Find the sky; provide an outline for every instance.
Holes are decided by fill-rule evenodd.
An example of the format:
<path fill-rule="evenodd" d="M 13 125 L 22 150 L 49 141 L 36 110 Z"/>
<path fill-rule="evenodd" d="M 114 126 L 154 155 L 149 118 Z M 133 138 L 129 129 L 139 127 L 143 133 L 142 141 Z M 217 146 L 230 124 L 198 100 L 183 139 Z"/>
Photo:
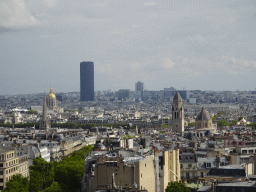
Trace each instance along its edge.
<path fill-rule="evenodd" d="M 48 91 L 51 85 L 54 93 L 80 91 L 80 61 L 94 61 L 95 91 L 104 90 L 135 89 L 135 84 L 138 80 L 144 83 L 144 88 L 148 90 L 160 90 L 164 88 L 173 87 L 177 89 L 198 90 L 213 90 L 217 91 L 228 90 L 255 90 L 256 58 L 256 0 L 162 0 L 40 0 L 0 0 L 0 90 L 0 95 L 11 94 L 27 94 Z"/>

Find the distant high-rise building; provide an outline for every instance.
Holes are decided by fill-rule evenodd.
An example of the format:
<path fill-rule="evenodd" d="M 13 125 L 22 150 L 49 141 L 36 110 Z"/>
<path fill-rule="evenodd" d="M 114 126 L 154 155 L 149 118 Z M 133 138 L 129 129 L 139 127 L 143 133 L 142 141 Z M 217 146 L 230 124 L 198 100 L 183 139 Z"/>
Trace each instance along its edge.
<path fill-rule="evenodd" d="M 80 65 L 80 101 L 93 101 L 94 99 L 94 63 L 92 62 L 81 62 Z"/>
<path fill-rule="evenodd" d="M 136 84 L 135 82 L 135 91 L 143 91 L 144 89 L 144 83 L 140 82 L 139 80 Z"/>

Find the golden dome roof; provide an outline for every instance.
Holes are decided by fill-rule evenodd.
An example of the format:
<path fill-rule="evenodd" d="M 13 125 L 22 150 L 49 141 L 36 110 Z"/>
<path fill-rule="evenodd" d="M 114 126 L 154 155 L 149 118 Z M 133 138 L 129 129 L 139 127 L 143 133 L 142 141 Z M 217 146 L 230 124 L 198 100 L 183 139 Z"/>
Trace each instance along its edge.
<path fill-rule="evenodd" d="M 54 93 L 52 91 L 52 87 L 50 87 L 50 91 L 48 95 L 47 96 L 48 99 L 56 99 L 56 97 Z"/>

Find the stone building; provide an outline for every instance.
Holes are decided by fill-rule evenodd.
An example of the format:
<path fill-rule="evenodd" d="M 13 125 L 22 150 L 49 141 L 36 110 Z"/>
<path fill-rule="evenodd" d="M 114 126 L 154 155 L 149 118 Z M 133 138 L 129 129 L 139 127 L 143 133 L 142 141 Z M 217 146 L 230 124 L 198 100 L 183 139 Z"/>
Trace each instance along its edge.
<path fill-rule="evenodd" d="M 177 92 L 173 99 L 172 112 L 172 131 L 175 132 L 182 134 L 184 133 L 184 110 L 182 102 L 182 99 L 179 93 L 180 92 Z"/>
<path fill-rule="evenodd" d="M 213 132 L 216 132 L 216 128 L 213 126 L 212 119 L 209 114 L 207 110 L 203 107 L 202 108 L 200 112 L 197 116 L 195 122 L 195 129 L 199 131 L 204 131 L 209 130 Z"/>
<path fill-rule="evenodd" d="M 43 111 L 42 116 L 40 121 L 40 125 L 39 129 L 42 130 L 46 131 L 47 132 L 51 129 L 51 125 L 48 119 L 47 114 L 47 105 L 45 95 L 44 96 L 43 107 Z"/>
<path fill-rule="evenodd" d="M 46 103 L 49 110 L 55 110 L 57 107 L 57 102 L 56 95 L 53 93 L 52 88 L 53 87 L 50 87 L 50 91 L 46 98 Z"/>
<path fill-rule="evenodd" d="M 29 176 L 28 161 L 28 157 L 25 155 L 21 155 L 17 154 L 14 147 L 2 147 L 4 148 L 0 148 L 0 191 L 4 189 L 6 185 L 6 181 L 7 182 L 11 179 L 13 175 L 21 174 L 22 176 L 27 177 Z"/>
<path fill-rule="evenodd" d="M 159 168 L 160 172 L 160 178 L 159 176 L 160 182 L 160 191 L 163 192 L 164 192 L 166 188 L 171 181 L 179 181 L 181 180 L 180 175 L 180 169 L 179 154 L 179 150 L 177 149 L 178 150 L 167 151 L 163 151 L 163 154 L 160 165 L 161 167 Z"/>
<path fill-rule="evenodd" d="M 146 190 L 150 192 L 155 192 L 156 186 L 154 163 L 154 155 L 134 157 L 129 157 L 113 156 L 109 154 L 108 155 L 104 155 L 89 157 L 85 162 L 85 171 L 82 183 L 82 192 L 91 192 L 99 190 L 122 189 L 127 189 Z"/>

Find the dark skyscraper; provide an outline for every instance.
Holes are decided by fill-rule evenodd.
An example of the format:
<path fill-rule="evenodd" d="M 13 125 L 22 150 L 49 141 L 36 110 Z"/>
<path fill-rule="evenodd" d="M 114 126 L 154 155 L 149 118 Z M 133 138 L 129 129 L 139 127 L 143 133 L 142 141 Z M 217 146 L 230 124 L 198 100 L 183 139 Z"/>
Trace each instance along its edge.
<path fill-rule="evenodd" d="M 92 62 L 81 62 L 80 65 L 80 101 L 93 101 L 94 99 L 94 63 Z"/>

